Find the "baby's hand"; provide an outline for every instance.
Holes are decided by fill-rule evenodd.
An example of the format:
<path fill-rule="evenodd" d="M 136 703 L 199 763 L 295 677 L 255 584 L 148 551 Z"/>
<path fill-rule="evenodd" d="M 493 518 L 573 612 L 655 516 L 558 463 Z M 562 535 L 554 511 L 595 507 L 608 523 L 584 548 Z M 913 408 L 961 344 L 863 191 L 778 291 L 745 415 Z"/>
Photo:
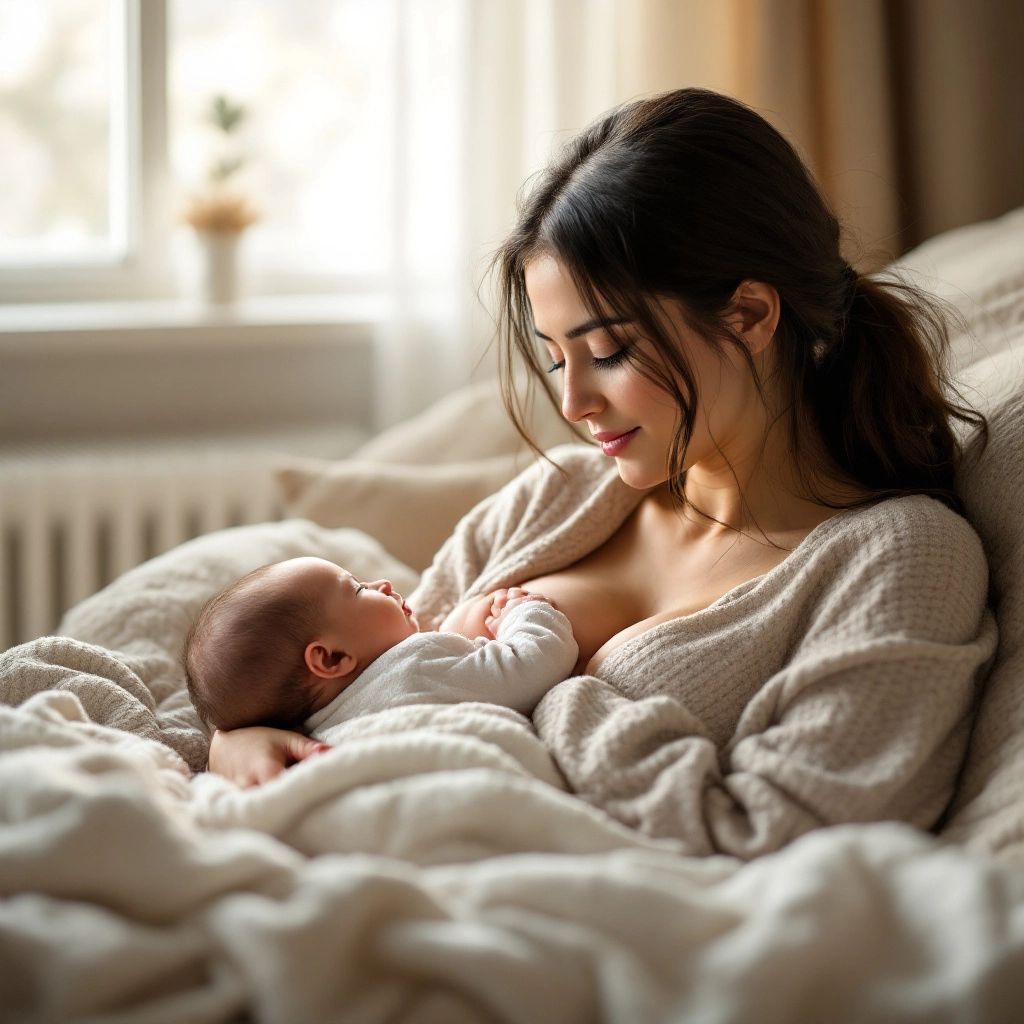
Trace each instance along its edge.
<path fill-rule="evenodd" d="M 522 588 L 513 587 L 506 590 L 496 591 L 491 595 L 492 599 L 491 614 L 485 618 L 484 624 L 493 637 L 496 637 L 499 624 L 504 616 L 514 608 L 528 601 L 541 601 L 557 608 L 554 601 L 538 593 L 529 592 Z"/>
<path fill-rule="evenodd" d="M 443 632 L 456 632 L 470 639 L 480 638 L 493 640 L 493 634 L 485 623 L 487 618 L 493 614 L 495 600 L 499 595 L 503 596 L 506 592 L 502 590 L 471 598 L 457 605 L 438 628 Z"/>

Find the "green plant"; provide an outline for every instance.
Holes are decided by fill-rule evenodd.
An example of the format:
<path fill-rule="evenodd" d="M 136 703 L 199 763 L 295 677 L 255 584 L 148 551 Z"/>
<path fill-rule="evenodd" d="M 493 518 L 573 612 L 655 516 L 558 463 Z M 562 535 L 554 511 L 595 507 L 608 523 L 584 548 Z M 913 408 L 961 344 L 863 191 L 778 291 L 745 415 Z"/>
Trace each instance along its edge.
<path fill-rule="evenodd" d="M 245 164 L 245 157 L 232 146 L 235 134 L 248 115 L 246 108 L 223 95 L 216 95 L 211 99 L 205 118 L 223 138 L 224 149 L 209 166 L 207 173 L 208 190 L 205 194 L 192 196 L 183 214 L 184 220 L 198 230 L 210 232 L 240 232 L 259 218 L 259 213 L 244 196 L 228 191 L 227 184 Z"/>
<path fill-rule="evenodd" d="M 228 143 L 247 116 L 246 108 L 240 104 L 234 103 L 225 95 L 218 95 L 212 98 L 208 111 L 207 119 L 223 136 Z M 244 166 L 245 160 L 239 152 L 226 155 L 222 155 L 210 166 L 208 177 L 215 184 L 223 184 Z"/>

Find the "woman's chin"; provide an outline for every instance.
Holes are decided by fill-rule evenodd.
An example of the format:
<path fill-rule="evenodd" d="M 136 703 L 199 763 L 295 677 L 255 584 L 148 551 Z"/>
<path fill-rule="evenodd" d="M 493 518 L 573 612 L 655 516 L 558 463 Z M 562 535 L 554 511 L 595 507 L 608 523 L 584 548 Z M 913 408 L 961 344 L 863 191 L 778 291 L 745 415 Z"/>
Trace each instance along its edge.
<path fill-rule="evenodd" d="M 633 489 L 646 490 L 660 485 L 666 482 L 666 476 L 664 470 L 657 470 L 639 463 L 632 463 L 625 459 L 617 459 L 617 466 L 618 472 L 622 482 Z"/>

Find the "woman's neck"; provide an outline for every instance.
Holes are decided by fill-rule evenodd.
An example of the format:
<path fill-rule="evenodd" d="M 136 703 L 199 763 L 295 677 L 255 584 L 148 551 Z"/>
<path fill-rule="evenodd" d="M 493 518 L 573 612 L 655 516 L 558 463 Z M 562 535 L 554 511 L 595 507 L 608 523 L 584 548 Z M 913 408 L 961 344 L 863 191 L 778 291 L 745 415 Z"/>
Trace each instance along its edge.
<path fill-rule="evenodd" d="M 834 503 L 853 501 L 867 494 L 862 488 L 840 482 L 838 478 L 812 466 L 828 466 L 830 461 L 819 446 L 803 444 L 808 467 L 807 482 L 800 475 L 786 433 L 778 430 L 771 433 L 763 445 L 760 440 L 744 449 L 718 453 L 686 470 L 683 491 L 689 506 L 681 511 L 666 485 L 657 489 L 651 496 L 662 507 L 684 517 L 691 526 L 708 534 L 741 532 L 757 539 L 803 532 L 826 519 L 836 511 L 821 498 Z"/>

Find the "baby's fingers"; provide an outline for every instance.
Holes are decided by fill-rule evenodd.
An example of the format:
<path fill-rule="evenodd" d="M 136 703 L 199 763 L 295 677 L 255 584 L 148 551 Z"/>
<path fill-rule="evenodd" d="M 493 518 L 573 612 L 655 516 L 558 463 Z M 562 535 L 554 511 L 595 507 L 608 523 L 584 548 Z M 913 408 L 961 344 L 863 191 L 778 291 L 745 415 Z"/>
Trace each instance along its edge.
<path fill-rule="evenodd" d="M 509 588 L 504 588 L 493 592 L 492 596 L 493 598 L 491 607 L 492 615 L 499 616 L 504 609 L 508 606 L 510 602 L 520 600 L 529 595 L 529 592 L 522 588 L 518 587 L 513 587 Z"/>
<path fill-rule="evenodd" d="M 540 601 L 546 603 L 550 603 L 544 596 L 537 594 L 527 594 L 522 597 L 511 598 L 506 604 L 503 610 L 506 613 L 516 607 L 526 602 L 533 601 Z"/>

